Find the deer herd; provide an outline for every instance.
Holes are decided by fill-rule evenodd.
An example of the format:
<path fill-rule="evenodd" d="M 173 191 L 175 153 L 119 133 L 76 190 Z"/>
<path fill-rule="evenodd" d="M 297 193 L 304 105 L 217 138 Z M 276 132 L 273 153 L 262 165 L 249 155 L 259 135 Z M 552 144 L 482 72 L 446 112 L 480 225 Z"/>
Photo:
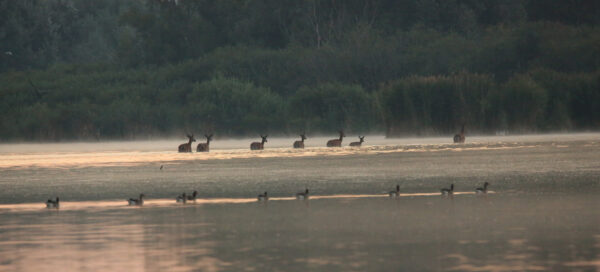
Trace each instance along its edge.
<path fill-rule="evenodd" d="M 186 152 L 191 153 L 192 149 L 191 144 L 196 141 L 193 134 L 187 134 L 188 142 L 183 144 L 179 145 L 178 150 L 180 152 Z M 196 150 L 198 152 L 209 152 L 210 148 L 210 143 L 214 134 L 205 134 L 206 143 L 198 143 Z M 346 136 L 342 130 L 340 129 L 338 138 L 327 141 L 326 146 L 329 147 L 341 147 L 343 138 Z M 260 142 L 253 142 L 249 145 L 251 150 L 263 150 L 265 144 L 267 141 L 268 134 L 263 136 L 261 133 L 260 137 L 262 138 Z M 456 134 L 453 139 L 454 143 L 465 143 L 465 126 L 463 123 L 460 133 Z M 299 135 L 301 139 L 293 143 L 293 148 L 304 148 L 304 142 L 307 138 L 304 132 Z M 358 135 L 359 141 L 350 143 L 349 146 L 354 147 L 361 147 L 365 137 Z"/>

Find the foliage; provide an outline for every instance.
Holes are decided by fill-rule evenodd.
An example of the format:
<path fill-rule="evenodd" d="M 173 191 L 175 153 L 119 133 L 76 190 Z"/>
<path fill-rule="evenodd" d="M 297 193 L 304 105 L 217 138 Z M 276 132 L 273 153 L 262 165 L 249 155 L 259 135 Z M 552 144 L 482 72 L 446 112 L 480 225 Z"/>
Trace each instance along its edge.
<path fill-rule="evenodd" d="M 488 133 L 505 130 L 510 132 L 592 130 L 600 126 L 600 8 L 596 1 L 522 0 L 509 1 L 433 0 L 390 0 L 304 1 L 282 0 L 253 1 L 165 0 L 0 0 L 0 100 L 0 139 L 54 140 L 73 139 L 140 138 L 211 130 L 218 134 L 235 136 L 262 133 L 333 132 L 341 128 L 358 133 L 386 131 L 388 135 L 446 135 L 454 133 L 464 123 L 469 131 Z"/>

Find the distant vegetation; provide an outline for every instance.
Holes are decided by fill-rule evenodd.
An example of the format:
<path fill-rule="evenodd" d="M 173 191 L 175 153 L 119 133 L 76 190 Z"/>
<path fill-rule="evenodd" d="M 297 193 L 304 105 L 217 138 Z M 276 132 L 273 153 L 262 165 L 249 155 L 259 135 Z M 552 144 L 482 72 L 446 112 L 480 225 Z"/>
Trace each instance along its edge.
<path fill-rule="evenodd" d="M 350 133 L 385 132 L 389 136 L 412 135 L 454 135 L 465 123 L 467 133 L 528 132 L 594 130 L 600 128 L 600 1 L 506 0 L 377 0 L 317 1 L 276 0 L 258 1 L 226 0 L 217 1 L 67 0 L 5 0 L 0 5 L 0 140 L 137 139 L 156 136 L 214 133 L 220 135 L 236 136 L 266 134 L 330 133 L 335 136 L 340 128 Z"/>

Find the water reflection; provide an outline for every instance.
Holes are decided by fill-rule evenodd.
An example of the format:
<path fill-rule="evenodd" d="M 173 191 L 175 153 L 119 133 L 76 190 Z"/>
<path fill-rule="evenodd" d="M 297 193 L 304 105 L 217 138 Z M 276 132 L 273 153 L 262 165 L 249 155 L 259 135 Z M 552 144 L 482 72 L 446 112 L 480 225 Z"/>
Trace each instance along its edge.
<path fill-rule="evenodd" d="M 155 206 L 132 208 L 1 213 L 0 244 L 0 271 L 62 270 L 67 271 L 140 271 L 309 271 L 407 270 L 490 271 L 592 269 L 597 267 L 600 251 L 600 229 L 596 211 L 582 208 L 600 204 L 598 199 L 590 195 L 562 197 L 550 196 L 512 195 L 494 194 L 484 198 L 471 195 L 457 196 L 452 200 L 439 197 L 373 198 L 333 198 L 304 201 L 274 201 L 267 204 L 255 202 L 250 203 Z"/>

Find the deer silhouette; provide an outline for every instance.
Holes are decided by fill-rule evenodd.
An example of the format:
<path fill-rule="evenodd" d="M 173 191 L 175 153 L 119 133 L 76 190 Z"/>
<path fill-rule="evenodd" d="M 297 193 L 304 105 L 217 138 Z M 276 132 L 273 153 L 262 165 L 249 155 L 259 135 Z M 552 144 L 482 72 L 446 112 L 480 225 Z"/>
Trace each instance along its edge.
<path fill-rule="evenodd" d="M 197 146 L 197 152 L 209 152 L 209 146 L 210 142 L 212 139 L 213 134 L 207 135 L 205 133 L 204 137 L 205 136 L 207 140 L 206 143 L 199 143 Z"/>
<path fill-rule="evenodd" d="M 465 142 L 465 138 L 464 131 L 465 126 L 463 123 L 460 133 L 455 135 L 453 139 L 454 141 L 454 143 L 463 143 Z"/>
<path fill-rule="evenodd" d="M 299 135 L 301 138 L 301 140 L 299 141 L 295 141 L 293 145 L 294 148 L 304 148 L 304 140 L 307 139 L 304 133 Z"/>
<path fill-rule="evenodd" d="M 339 139 L 333 139 L 328 141 L 327 143 L 327 147 L 341 147 L 342 140 L 345 135 L 343 131 L 341 129 L 339 132 Z"/>
<path fill-rule="evenodd" d="M 359 138 L 359 142 L 352 142 L 351 141 L 350 146 L 356 146 L 360 147 L 364 141 L 364 137 L 366 136 L 358 136 Z"/>
<path fill-rule="evenodd" d="M 193 135 L 185 135 L 187 136 L 189 140 L 188 143 L 186 143 L 179 145 L 178 150 L 180 152 L 192 152 L 191 143 L 196 141 L 196 140 Z"/>
<path fill-rule="evenodd" d="M 262 136 L 261 134 L 262 141 L 260 142 L 252 142 L 250 146 L 251 150 L 263 150 L 264 148 L 264 143 L 268 141 L 267 140 L 268 135 Z"/>

